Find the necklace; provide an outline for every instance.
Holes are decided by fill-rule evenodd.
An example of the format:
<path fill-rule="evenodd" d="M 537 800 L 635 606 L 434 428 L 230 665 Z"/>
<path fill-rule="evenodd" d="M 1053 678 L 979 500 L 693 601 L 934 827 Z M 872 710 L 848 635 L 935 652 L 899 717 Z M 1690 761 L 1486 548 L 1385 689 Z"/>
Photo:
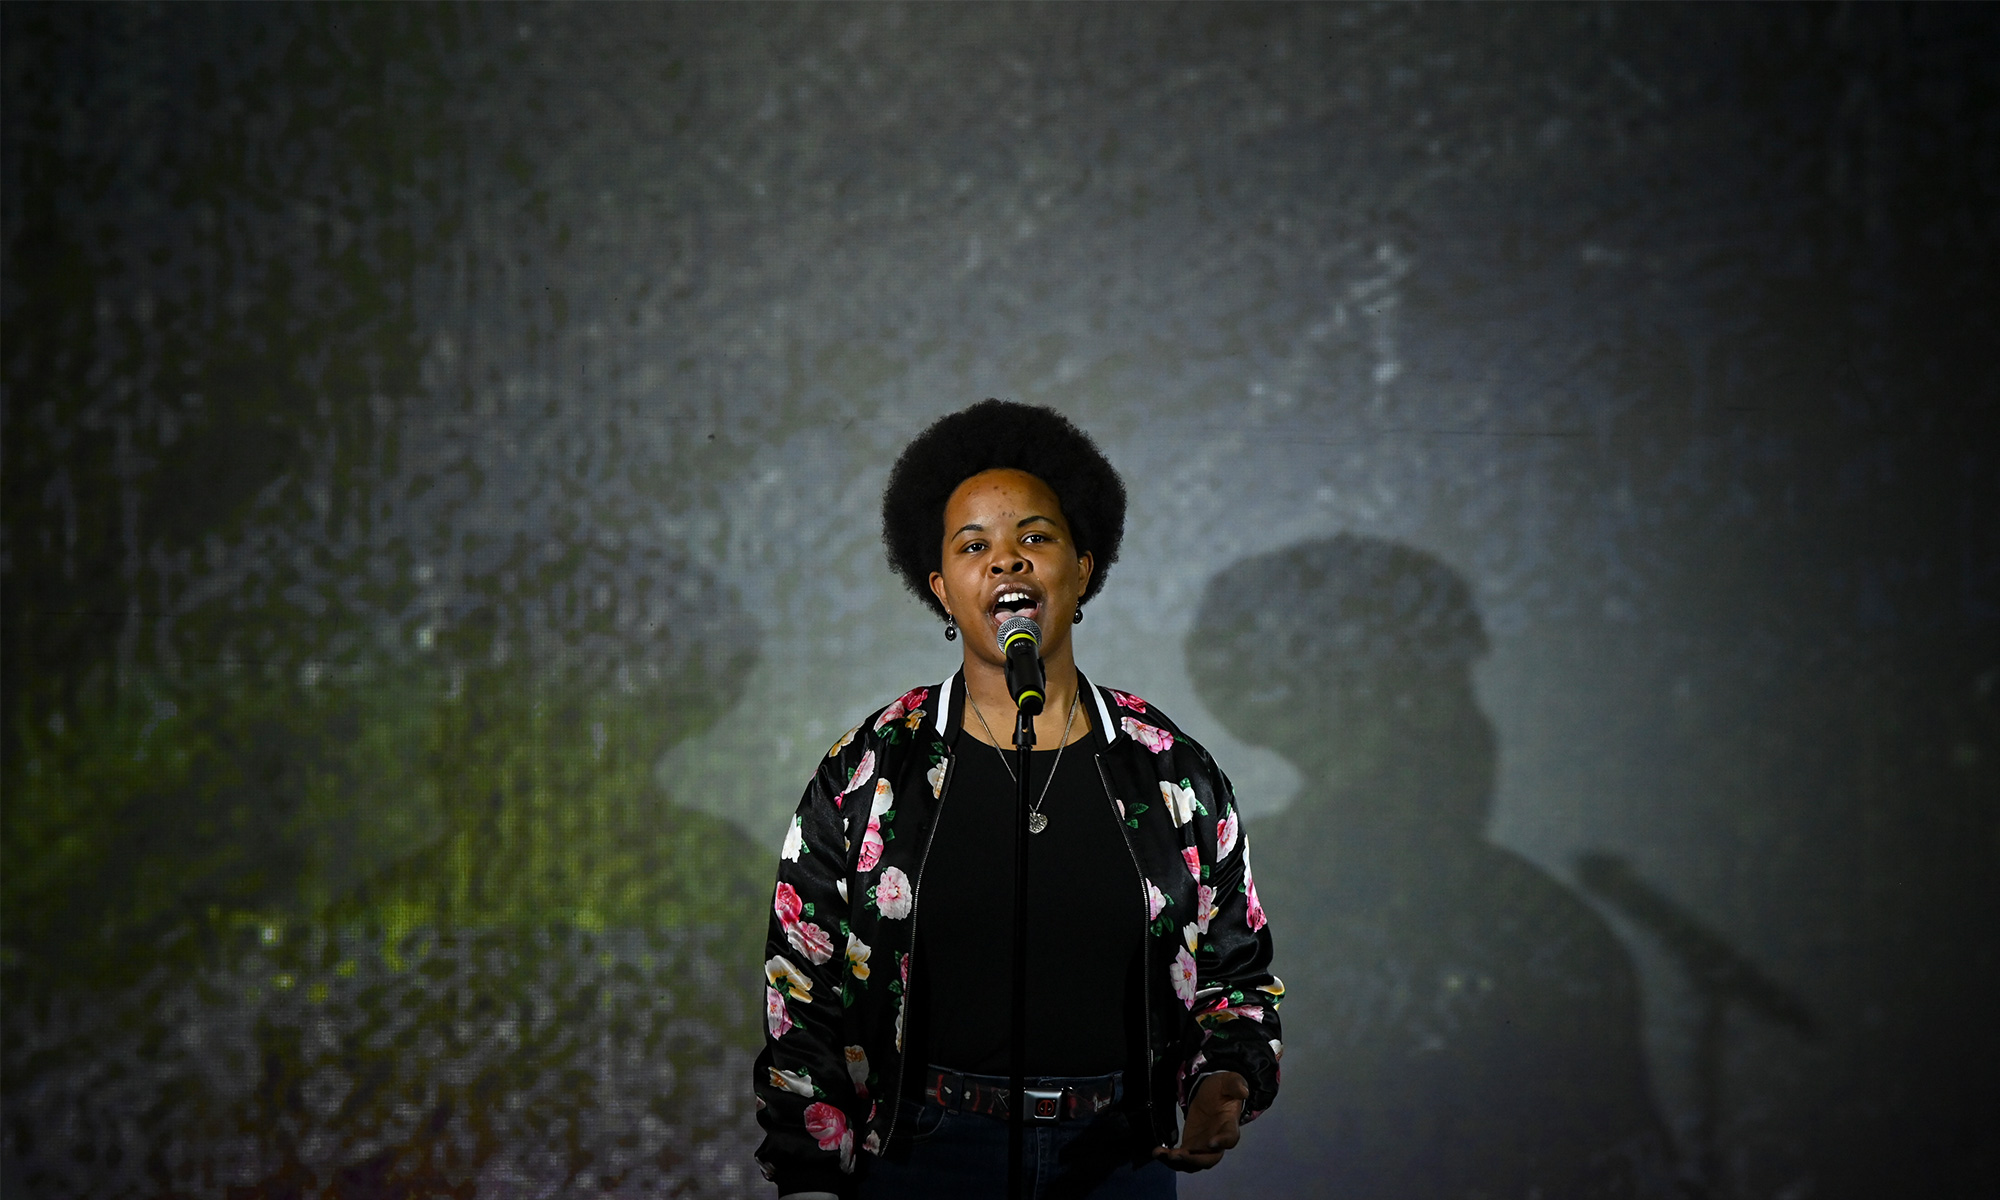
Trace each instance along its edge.
<path fill-rule="evenodd" d="M 1030 833 L 1037 834 L 1047 828 L 1048 820 L 1040 810 L 1051 786 L 1068 740 L 1077 706 L 1077 694 L 1073 691 L 1071 702 L 1069 706 L 1061 742 L 1040 796 L 1031 807 L 1028 823 Z M 975 712 L 1010 777 L 1018 784 L 1020 778 L 997 743 L 997 739 L 968 687 L 967 698 L 971 702 Z"/>

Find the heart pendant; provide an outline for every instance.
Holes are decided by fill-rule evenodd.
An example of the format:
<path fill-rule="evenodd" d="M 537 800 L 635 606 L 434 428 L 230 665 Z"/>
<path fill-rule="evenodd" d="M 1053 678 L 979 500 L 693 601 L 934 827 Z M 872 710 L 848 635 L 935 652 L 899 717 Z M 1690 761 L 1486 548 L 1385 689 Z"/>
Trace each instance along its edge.
<path fill-rule="evenodd" d="M 1048 821 L 1044 815 L 1038 812 L 1030 812 L 1028 825 L 1030 833 L 1040 833 L 1047 827 Z"/>

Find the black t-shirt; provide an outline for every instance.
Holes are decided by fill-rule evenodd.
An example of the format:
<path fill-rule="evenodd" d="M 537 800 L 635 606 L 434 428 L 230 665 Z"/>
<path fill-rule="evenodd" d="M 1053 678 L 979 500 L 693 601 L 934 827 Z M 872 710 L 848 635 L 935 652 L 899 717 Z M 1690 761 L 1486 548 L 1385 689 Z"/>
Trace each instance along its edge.
<path fill-rule="evenodd" d="M 1028 1075 L 1097 1075 L 1127 1068 L 1135 1051 L 1133 1011 L 1145 915 L 1141 884 L 1110 800 L 1096 772 L 1093 737 L 1070 744 L 1057 765 L 1055 750 L 1032 751 L 1031 796 L 1040 795 L 1052 765 L 1058 771 L 1039 810 L 1049 820 L 1042 832 L 1028 836 Z M 912 980 L 915 1025 L 911 1066 L 927 1062 L 965 1072 L 1005 1076 L 1009 1071 L 1013 905 L 1013 842 L 1018 786 L 995 748 L 963 735 L 923 872 Z"/>

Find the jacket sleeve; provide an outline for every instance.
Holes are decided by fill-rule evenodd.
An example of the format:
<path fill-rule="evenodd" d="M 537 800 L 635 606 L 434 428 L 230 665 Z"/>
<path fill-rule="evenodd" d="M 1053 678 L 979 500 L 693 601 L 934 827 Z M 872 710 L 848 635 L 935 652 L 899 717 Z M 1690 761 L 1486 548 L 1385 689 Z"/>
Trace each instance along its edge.
<path fill-rule="evenodd" d="M 830 754 L 809 783 L 793 817 L 781 851 L 764 957 L 767 1039 L 754 1067 L 757 1117 L 766 1134 L 755 1158 L 782 1195 L 813 1191 L 852 1195 L 857 1128 L 867 1116 L 849 1073 L 843 986 L 846 982 L 849 907 L 846 895 L 849 834 L 842 808 L 844 783 L 856 771 L 859 746 L 848 745 L 846 754 Z"/>
<path fill-rule="evenodd" d="M 1201 1077 L 1220 1071 L 1235 1071 L 1245 1079 L 1251 1089 L 1241 1116 L 1246 1123 L 1268 1108 L 1278 1092 L 1282 1046 L 1278 1009 L 1285 985 L 1270 970 L 1274 946 L 1251 869 L 1250 848 L 1229 780 L 1210 762 L 1204 762 L 1214 800 L 1197 836 L 1200 849 L 1210 856 L 1208 886 L 1213 889 L 1206 931 L 1200 935 L 1196 959 L 1196 995 L 1192 1011 L 1201 1033 L 1195 1052 L 1183 1066 L 1181 1102 L 1184 1112 Z"/>

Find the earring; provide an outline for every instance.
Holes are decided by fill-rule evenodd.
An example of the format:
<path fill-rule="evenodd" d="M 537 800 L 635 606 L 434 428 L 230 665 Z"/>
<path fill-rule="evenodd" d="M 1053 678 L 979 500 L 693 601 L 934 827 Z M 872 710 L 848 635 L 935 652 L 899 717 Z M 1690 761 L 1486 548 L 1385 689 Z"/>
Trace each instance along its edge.
<path fill-rule="evenodd" d="M 955 619 L 948 613 L 945 620 L 944 636 L 947 641 L 955 641 L 958 635 Z"/>
<path fill-rule="evenodd" d="M 1078 604 L 1073 614 L 1072 621 L 1072 625 L 1080 624 L 1083 619 L 1084 613 L 1084 609 L 1082 604 Z"/>

